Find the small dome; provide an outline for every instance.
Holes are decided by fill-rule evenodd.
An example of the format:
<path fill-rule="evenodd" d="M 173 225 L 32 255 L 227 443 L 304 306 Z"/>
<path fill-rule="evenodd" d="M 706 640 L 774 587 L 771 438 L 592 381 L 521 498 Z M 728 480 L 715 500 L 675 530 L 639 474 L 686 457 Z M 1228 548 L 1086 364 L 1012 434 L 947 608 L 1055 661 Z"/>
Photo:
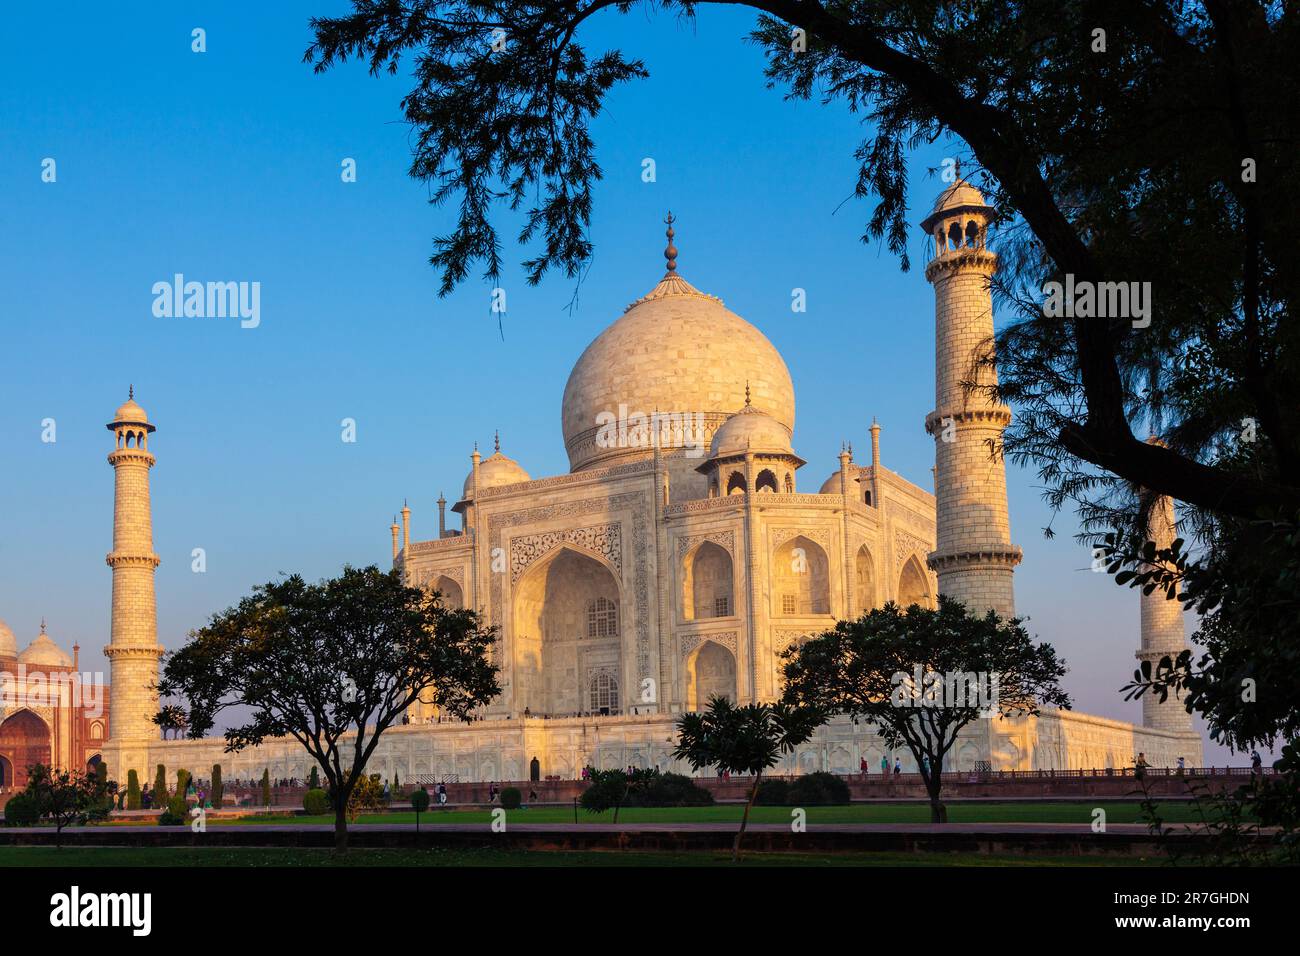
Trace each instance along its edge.
<path fill-rule="evenodd" d="M 40 633 L 18 656 L 19 663 L 34 665 L 61 667 L 71 667 L 73 663 L 71 658 L 50 639 L 45 633 Z"/>
<path fill-rule="evenodd" d="M 715 432 L 710 449 L 710 458 L 743 455 L 748 452 L 770 455 L 793 455 L 790 429 L 774 418 L 751 405 L 746 405 L 741 411 L 729 417 Z"/>
<path fill-rule="evenodd" d="M 478 484 L 480 490 L 531 481 L 531 477 L 516 461 L 505 456 L 497 449 L 494 454 L 480 462 L 478 474 Z M 474 473 L 472 469 L 464 482 L 462 498 L 467 499 L 472 497 L 474 489 Z"/>
<path fill-rule="evenodd" d="M 932 213 L 937 213 L 964 206 L 981 206 L 986 205 L 984 198 L 980 192 L 966 181 L 959 179 L 939 194 L 933 206 Z"/>
<path fill-rule="evenodd" d="M 138 424 L 148 424 L 146 411 L 131 398 L 115 411 L 114 422 L 120 422 Z"/>
<path fill-rule="evenodd" d="M 946 215 L 960 211 L 991 210 L 980 191 L 964 180 L 959 179 L 939 193 L 931 211 L 921 224 L 922 228 L 929 231 L 937 220 Z"/>
<path fill-rule="evenodd" d="M 14 633 L 4 621 L 0 618 L 0 659 L 16 658 L 18 654 L 17 642 Z"/>
<path fill-rule="evenodd" d="M 840 478 L 840 472 L 837 470 L 830 475 L 822 485 L 819 491 L 820 494 L 833 494 L 837 495 L 841 493 Z M 850 474 L 849 481 L 851 485 L 860 481 L 855 469 Z"/>

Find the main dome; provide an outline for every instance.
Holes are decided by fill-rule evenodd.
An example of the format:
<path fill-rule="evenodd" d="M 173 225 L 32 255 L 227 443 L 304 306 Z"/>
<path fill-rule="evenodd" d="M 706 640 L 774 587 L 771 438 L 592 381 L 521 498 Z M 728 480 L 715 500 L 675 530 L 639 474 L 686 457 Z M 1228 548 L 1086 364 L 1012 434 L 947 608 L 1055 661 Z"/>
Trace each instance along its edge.
<path fill-rule="evenodd" d="M 794 390 L 789 372 L 779 352 L 758 329 L 725 307 L 720 299 L 700 292 L 674 272 L 670 270 L 648 294 L 634 302 L 586 348 L 572 370 L 564 391 L 562 420 L 565 443 L 573 472 L 653 455 L 653 445 L 635 440 L 610 442 L 608 425 L 639 415 L 700 415 L 706 431 L 706 441 L 728 417 L 745 405 L 747 384 L 753 405 L 793 432 L 795 416 Z M 635 419 L 622 434 L 638 435 Z"/>

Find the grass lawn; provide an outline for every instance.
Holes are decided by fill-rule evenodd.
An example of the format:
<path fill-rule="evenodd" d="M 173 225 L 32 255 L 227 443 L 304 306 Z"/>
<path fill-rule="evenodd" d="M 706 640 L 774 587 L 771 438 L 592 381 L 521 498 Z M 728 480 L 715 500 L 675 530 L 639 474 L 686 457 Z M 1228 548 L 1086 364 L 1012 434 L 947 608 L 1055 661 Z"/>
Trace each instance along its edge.
<path fill-rule="evenodd" d="M 963 803 L 948 805 L 950 822 L 977 823 L 1092 823 L 1094 808 L 1105 809 L 1107 823 L 1141 823 L 1139 804 L 1132 802 L 1081 802 Z M 807 807 L 807 823 L 929 823 L 929 805 L 916 803 L 861 803 L 844 806 Z M 701 807 L 673 808 L 625 808 L 619 812 L 619 823 L 717 822 L 738 824 L 744 809 L 739 803 Z M 490 810 L 434 810 L 421 814 L 421 824 L 488 824 L 491 820 Z M 513 821 L 532 823 L 573 823 L 573 808 L 548 806 L 507 812 Z M 240 825 L 307 823 L 333 824 L 333 816 L 250 816 L 221 822 Z M 790 823 L 791 807 L 754 807 L 751 823 Z M 1168 823 L 1193 822 L 1195 818 L 1193 806 L 1172 802 L 1161 807 Z M 358 823 L 415 823 L 414 812 L 397 812 L 360 816 Z M 579 809 L 577 820 L 582 823 L 613 823 L 613 811 L 595 815 Z"/>
<path fill-rule="evenodd" d="M 416 849 L 354 848 L 341 858 L 328 849 L 289 848 L 161 847 L 123 848 L 103 847 L 0 847 L 0 867 L 375 867 L 688 867 L 731 866 L 729 852 L 674 853 L 617 851 L 530 851 L 482 849 Z M 781 866 L 851 867 L 874 866 L 931 867 L 964 866 L 985 867 L 1090 866 L 1123 867 L 1164 865 L 1164 859 L 1148 859 L 1066 856 L 988 856 L 973 854 L 854 853 L 850 854 L 801 854 L 765 853 L 745 855 L 741 865 L 762 867 Z"/>

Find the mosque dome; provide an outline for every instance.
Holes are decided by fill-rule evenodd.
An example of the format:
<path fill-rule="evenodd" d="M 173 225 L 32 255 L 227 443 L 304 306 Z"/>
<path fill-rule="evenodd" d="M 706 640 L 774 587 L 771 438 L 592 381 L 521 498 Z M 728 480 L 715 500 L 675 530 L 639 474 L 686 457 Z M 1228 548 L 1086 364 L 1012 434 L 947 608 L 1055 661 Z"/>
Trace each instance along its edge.
<path fill-rule="evenodd" d="M 114 421 L 136 424 L 148 424 L 148 419 L 145 410 L 132 399 L 130 399 L 117 409 L 114 416 Z"/>
<path fill-rule="evenodd" d="M 563 396 L 562 425 L 572 471 L 646 457 L 654 453 L 643 441 L 624 448 L 598 437 L 606 424 L 633 415 L 701 414 L 708 434 L 745 404 L 747 382 L 755 405 L 784 427 L 788 439 L 795 423 L 794 385 L 781 355 L 761 331 L 725 307 L 719 298 L 700 292 L 677 274 L 670 228 L 667 274 L 649 293 L 629 305 L 622 316 L 604 330 L 581 355 L 570 374 Z"/>
<path fill-rule="evenodd" d="M 17 642 L 14 633 L 4 621 L 0 618 L 0 659 L 16 658 L 18 654 Z"/>
<path fill-rule="evenodd" d="M 20 664 L 61 667 L 69 667 L 73 665 L 72 659 L 49 638 L 43 631 L 17 656 Z"/>
<path fill-rule="evenodd" d="M 499 444 L 491 456 L 480 461 L 478 473 L 478 485 L 480 490 L 530 481 L 531 477 L 518 462 L 500 453 Z M 474 473 L 472 469 L 467 476 L 463 486 L 462 499 L 470 499 L 474 494 Z"/>
<path fill-rule="evenodd" d="M 951 213 L 981 210 L 987 212 L 989 208 L 981 192 L 964 179 L 958 179 L 939 193 L 931 211 L 921 225 L 923 229 L 929 230 L 934 222 L 946 215 Z"/>
<path fill-rule="evenodd" d="M 793 455 L 790 430 L 776 419 L 748 403 L 743 409 L 726 420 L 715 433 L 710 448 L 710 459 L 749 453 L 766 455 Z"/>
<path fill-rule="evenodd" d="M 841 493 L 840 478 L 840 473 L 837 469 L 828 477 L 819 490 L 819 494 L 833 494 L 837 495 Z M 850 484 L 859 482 L 860 478 L 858 477 L 856 467 L 850 471 Z"/>

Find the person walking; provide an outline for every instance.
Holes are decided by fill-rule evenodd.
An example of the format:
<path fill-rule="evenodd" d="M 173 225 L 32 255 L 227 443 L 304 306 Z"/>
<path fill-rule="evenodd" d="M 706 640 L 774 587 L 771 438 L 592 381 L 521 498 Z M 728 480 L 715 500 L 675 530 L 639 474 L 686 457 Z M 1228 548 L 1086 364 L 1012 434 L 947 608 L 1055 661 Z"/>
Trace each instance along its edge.
<path fill-rule="evenodd" d="M 887 754 L 882 756 L 881 763 L 881 768 L 882 776 L 888 777 L 890 768 Z"/>
<path fill-rule="evenodd" d="M 893 773 L 896 779 L 901 773 L 901 758 L 896 758 Z"/>

